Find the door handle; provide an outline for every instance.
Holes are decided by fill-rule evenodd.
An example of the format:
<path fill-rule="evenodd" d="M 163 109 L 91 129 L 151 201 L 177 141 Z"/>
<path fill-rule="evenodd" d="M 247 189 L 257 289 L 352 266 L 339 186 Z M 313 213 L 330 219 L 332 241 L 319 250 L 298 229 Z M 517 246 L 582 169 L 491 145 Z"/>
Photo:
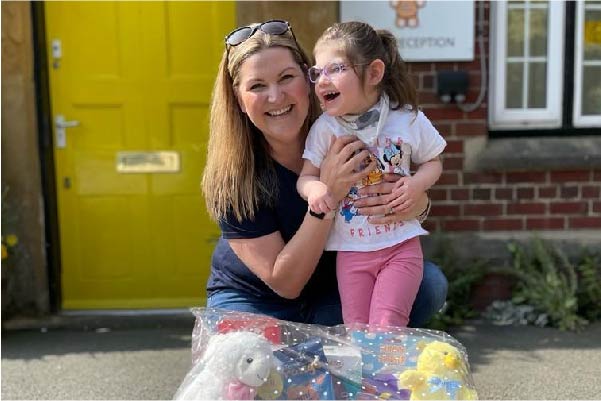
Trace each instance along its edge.
<path fill-rule="evenodd" d="M 79 126 L 80 122 L 76 120 L 67 121 L 63 115 L 55 115 L 55 124 L 56 146 L 58 148 L 66 148 L 66 128 L 71 128 Z"/>

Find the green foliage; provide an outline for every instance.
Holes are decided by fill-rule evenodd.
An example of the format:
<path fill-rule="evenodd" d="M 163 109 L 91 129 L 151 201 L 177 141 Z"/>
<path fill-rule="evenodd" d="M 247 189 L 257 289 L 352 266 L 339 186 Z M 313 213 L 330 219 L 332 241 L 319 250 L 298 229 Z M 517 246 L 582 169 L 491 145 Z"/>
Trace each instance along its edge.
<path fill-rule="evenodd" d="M 548 245 L 539 238 L 535 237 L 528 248 L 513 242 L 507 246 L 512 256 L 514 269 L 518 279 L 514 291 L 513 303 L 518 304 L 527 304 L 533 306 L 537 312 L 547 314 L 551 325 L 564 330 L 573 330 L 581 328 L 587 321 L 578 315 L 578 299 L 577 295 L 578 283 L 576 268 L 569 261 L 565 255 L 559 248 Z"/>
<path fill-rule="evenodd" d="M 465 319 L 476 317 L 478 313 L 470 306 L 470 298 L 474 284 L 481 280 L 487 271 L 485 266 L 486 262 L 479 259 L 475 259 L 468 261 L 463 260 L 456 254 L 455 247 L 450 238 L 447 237 L 440 233 L 435 233 L 433 236 L 435 247 L 434 252 L 429 258 L 442 269 L 448 281 L 448 292 L 445 306 L 441 312 L 437 313 L 427 325 L 428 328 L 439 330 L 444 330 L 449 327 L 462 324 Z"/>
<path fill-rule="evenodd" d="M 576 270 L 578 274 L 579 283 L 577 292 L 578 304 L 578 314 L 591 321 L 595 321 L 601 319 L 601 255 L 585 250 L 576 266 Z"/>

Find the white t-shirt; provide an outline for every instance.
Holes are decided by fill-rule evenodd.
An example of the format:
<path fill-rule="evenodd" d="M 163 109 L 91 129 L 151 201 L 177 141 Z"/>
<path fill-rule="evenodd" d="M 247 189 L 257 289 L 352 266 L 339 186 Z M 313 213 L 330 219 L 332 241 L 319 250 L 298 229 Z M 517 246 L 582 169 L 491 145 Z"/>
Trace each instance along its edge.
<path fill-rule="evenodd" d="M 353 251 L 372 251 L 386 248 L 420 235 L 428 234 L 416 219 L 390 224 L 370 224 L 365 216 L 358 215 L 352 203 L 357 197 L 356 190 L 365 185 L 371 185 L 381 181 L 382 173 L 398 173 L 402 175 L 410 175 L 410 163 L 421 164 L 430 160 L 439 155 L 445 148 L 446 142 L 421 111 L 415 114 L 406 107 L 399 110 L 391 110 L 375 142 L 367 145 L 372 155 L 377 157 L 379 168 L 351 189 L 349 193 L 341 203 L 336 213 L 334 226 L 331 231 L 326 246 L 326 250 Z M 350 133 L 346 128 L 337 122 L 335 118 L 324 113 L 317 120 L 311 128 L 307 138 L 303 157 L 319 168 L 329 148 L 331 135 L 339 137 Z"/>

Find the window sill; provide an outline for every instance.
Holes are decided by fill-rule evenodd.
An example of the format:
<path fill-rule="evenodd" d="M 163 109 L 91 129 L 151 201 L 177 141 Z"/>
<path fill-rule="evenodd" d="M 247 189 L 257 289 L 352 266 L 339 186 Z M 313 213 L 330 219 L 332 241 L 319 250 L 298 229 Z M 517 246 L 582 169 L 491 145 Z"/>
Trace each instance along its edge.
<path fill-rule="evenodd" d="M 584 136 L 582 137 L 551 137 L 496 139 L 490 139 L 474 160 L 472 171 L 508 171 L 527 170 L 531 171 L 550 170 L 568 170 L 601 168 L 601 137 Z"/>

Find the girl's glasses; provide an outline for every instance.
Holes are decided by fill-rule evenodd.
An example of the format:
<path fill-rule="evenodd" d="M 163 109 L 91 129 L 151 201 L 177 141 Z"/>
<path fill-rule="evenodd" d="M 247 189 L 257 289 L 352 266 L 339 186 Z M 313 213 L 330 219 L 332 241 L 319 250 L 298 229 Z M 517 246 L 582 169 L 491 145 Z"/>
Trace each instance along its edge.
<path fill-rule="evenodd" d="M 262 23 L 249 26 L 239 27 L 228 34 L 225 38 L 226 45 L 233 46 L 238 46 L 252 36 L 258 30 L 270 35 L 282 35 L 289 31 L 292 35 L 293 39 L 296 41 L 295 36 L 289 23 L 283 20 L 270 20 Z"/>
<path fill-rule="evenodd" d="M 326 76 L 330 80 L 342 72 L 348 70 L 348 68 L 353 66 L 342 63 L 330 63 L 322 68 L 315 66 L 310 67 L 308 71 L 308 75 L 309 79 L 312 83 L 317 83 L 322 74 Z M 364 64 L 356 64 L 355 66 L 366 65 Z"/>

